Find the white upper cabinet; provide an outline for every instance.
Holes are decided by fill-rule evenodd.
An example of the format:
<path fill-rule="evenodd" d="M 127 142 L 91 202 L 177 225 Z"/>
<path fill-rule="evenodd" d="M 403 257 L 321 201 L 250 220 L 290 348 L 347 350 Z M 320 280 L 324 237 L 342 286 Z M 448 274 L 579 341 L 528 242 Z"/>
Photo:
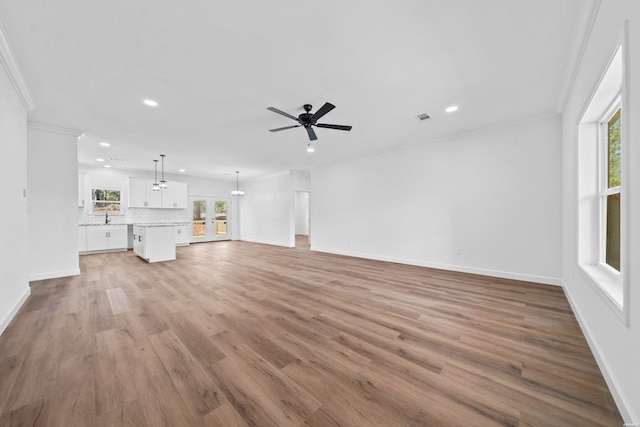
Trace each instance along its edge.
<path fill-rule="evenodd" d="M 187 207 L 188 194 L 187 183 L 179 182 L 167 182 L 167 188 L 161 190 L 162 196 L 162 208 L 177 208 L 186 209 Z"/>
<path fill-rule="evenodd" d="M 188 197 L 188 187 L 187 183 L 170 181 L 167 184 L 167 188 L 157 191 L 153 191 L 152 186 L 153 180 L 129 178 L 129 208 L 169 208 L 186 209 Z"/>
<path fill-rule="evenodd" d="M 158 208 L 162 207 L 161 202 L 161 191 L 153 191 L 152 188 L 153 180 L 137 179 L 129 178 L 129 208 Z"/>

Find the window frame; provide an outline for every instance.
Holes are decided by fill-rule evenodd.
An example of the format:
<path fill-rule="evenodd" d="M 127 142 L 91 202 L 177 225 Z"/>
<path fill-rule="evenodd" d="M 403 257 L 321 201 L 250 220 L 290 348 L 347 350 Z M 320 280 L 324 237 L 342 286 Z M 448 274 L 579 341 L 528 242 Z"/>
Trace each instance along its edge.
<path fill-rule="evenodd" d="M 629 229 L 629 206 L 627 194 L 628 184 L 629 158 L 625 155 L 629 137 L 629 121 L 622 117 L 620 130 L 621 143 L 620 227 L 620 273 L 602 261 L 602 237 L 606 232 L 606 222 L 603 222 L 601 196 L 604 173 L 602 166 L 602 123 L 605 116 L 607 120 L 613 116 L 615 106 L 619 103 L 623 117 L 628 110 L 629 96 L 628 27 L 626 21 L 616 44 L 612 46 L 612 55 L 601 71 L 600 78 L 587 98 L 577 121 L 577 145 L 576 149 L 577 169 L 577 207 L 576 214 L 577 250 L 576 271 L 596 292 L 617 317 L 627 326 L 630 321 L 629 301 L 630 295 L 630 279 L 627 269 L 629 258 L 629 240 L 626 235 Z"/>
<path fill-rule="evenodd" d="M 620 109 L 621 123 L 621 129 L 624 122 L 624 117 L 622 107 L 622 94 L 620 90 L 611 103 L 604 112 L 599 121 L 599 156 L 598 160 L 599 186 L 599 260 L 598 264 L 605 274 L 611 275 L 614 280 L 621 280 L 623 252 L 622 242 L 621 241 L 620 254 L 621 265 L 620 272 L 606 262 L 607 250 L 608 196 L 619 194 L 622 201 L 622 187 L 625 183 L 621 179 L 621 185 L 613 187 L 609 187 L 608 177 L 609 179 L 609 132 L 608 123 Z M 621 131 L 621 151 L 624 143 Z M 621 233 L 622 235 L 622 219 L 620 217 Z M 622 217 L 622 211 L 619 215 Z M 623 157 L 621 153 L 621 161 Z"/>

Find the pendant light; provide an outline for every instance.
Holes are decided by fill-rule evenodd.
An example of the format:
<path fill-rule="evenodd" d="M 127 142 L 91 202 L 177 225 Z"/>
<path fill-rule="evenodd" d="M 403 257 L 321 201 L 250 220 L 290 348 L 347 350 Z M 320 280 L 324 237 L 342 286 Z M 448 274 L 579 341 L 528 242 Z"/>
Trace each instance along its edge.
<path fill-rule="evenodd" d="M 165 156 L 164 154 L 160 154 L 162 161 L 162 175 L 159 185 L 161 189 L 166 189 L 167 187 L 167 181 L 165 180 L 164 173 L 164 160 Z"/>
<path fill-rule="evenodd" d="M 231 191 L 231 195 L 234 196 L 244 196 L 244 190 L 239 190 L 238 182 L 239 178 L 239 171 L 236 171 L 236 189 Z"/>
<path fill-rule="evenodd" d="M 160 184 L 158 183 L 157 176 L 157 166 L 158 160 L 154 159 L 154 170 L 155 168 L 154 177 L 154 181 L 152 185 L 152 190 L 155 191 L 159 191 L 160 189 Z"/>

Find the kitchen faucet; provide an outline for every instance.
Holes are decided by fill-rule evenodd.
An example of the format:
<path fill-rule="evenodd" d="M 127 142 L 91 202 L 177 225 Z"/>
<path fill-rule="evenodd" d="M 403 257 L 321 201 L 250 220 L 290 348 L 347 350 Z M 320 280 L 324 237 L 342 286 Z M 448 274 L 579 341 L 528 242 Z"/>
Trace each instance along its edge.
<path fill-rule="evenodd" d="M 111 220 L 110 220 L 108 216 L 108 212 L 105 212 L 105 224 L 109 224 Z"/>

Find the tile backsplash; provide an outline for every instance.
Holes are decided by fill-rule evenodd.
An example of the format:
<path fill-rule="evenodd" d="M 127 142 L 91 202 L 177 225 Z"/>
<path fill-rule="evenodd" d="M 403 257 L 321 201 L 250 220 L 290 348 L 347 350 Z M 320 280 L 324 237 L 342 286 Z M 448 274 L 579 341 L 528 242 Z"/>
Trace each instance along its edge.
<path fill-rule="evenodd" d="M 178 222 L 187 222 L 187 209 L 166 209 L 156 208 L 152 209 L 146 208 L 128 208 L 126 215 L 116 215 L 110 216 L 111 224 L 134 223 Z M 105 218 L 104 215 L 91 215 L 87 213 L 87 209 L 81 208 L 79 211 L 79 223 L 103 223 Z"/>

